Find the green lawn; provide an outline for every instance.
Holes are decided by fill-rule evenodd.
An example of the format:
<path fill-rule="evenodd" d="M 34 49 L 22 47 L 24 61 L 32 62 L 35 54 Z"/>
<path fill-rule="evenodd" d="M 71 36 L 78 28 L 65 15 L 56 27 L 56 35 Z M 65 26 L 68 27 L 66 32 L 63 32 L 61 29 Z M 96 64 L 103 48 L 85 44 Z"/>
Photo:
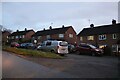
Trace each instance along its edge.
<path fill-rule="evenodd" d="M 63 57 L 57 54 L 49 52 L 45 52 L 36 50 L 24 49 L 12 47 L 4 46 L 3 45 L 2 50 L 5 51 L 12 52 L 13 53 L 26 56 L 40 57 L 47 58 L 58 59 L 62 59 Z"/>

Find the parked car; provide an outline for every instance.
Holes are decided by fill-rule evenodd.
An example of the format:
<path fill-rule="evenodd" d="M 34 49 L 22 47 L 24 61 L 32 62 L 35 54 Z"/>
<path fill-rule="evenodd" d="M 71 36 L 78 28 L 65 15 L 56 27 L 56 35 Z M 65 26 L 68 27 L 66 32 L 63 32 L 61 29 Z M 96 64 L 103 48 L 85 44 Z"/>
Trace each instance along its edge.
<path fill-rule="evenodd" d="M 75 46 L 71 44 L 68 44 L 68 49 L 69 53 L 75 52 Z"/>
<path fill-rule="evenodd" d="M 19 43 L 15 42 L 11 42 L 11 47 L 19 47 Z"/>
<path fill-rule="evenodd" d="M 37 49 L 40 50 L 48 51 L 57 53 L 63 55 L 68 53 L 68 43 L 65 41 L 49 40 L 45 41 L 38 46 Z"/>
<path fill-rule="evenodd" d="M 33 43 L 22 43 L 21 45 L 20 43 L 20 48 L 33 49 L 37 48 L 36 47 Z"/>
<path fill-rule="evenodd" d="M 93 56 L 97 55 L 102 56 L 104 52 L 103 51 L 103 50 L 92 45 L 90 44 L 83 43 L 79 44 L 76 48 L 77 55 L 78 54 L 88 54 Z"/>

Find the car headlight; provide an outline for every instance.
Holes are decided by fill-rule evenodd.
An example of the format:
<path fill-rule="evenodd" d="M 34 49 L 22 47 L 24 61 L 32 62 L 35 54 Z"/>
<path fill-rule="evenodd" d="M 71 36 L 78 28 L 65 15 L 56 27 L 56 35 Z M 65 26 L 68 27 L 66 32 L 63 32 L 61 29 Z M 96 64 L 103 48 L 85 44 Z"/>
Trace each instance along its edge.
<path fill-rule="evenodd" d="M 99 49 L 95 49 L 95 51 L 99 51 Z"/>

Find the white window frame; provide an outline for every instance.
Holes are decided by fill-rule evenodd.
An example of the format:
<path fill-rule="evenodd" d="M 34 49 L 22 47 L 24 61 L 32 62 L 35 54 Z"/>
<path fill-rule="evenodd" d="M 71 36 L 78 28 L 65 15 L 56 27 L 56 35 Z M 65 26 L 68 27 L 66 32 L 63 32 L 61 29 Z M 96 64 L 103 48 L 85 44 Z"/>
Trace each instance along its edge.
<path fill-rule="evenodd" d="M 94 40 L 94 36 L 87 36 L 87 40 Z"/>
<path fill-rule="evenodd" d="M 38 39 L 41 39 L 42 36 L 38 36 Z"/>
<path fill-rule="evenodd" d="M 117 34 L 112 34 L 113 39 L 117 39 Z"/>
<path fill-rule="evenodd" d="M 25 38 L 24 34 L 23 36 L 22 34 L 22 38 Z"/>
<path fill-rule="evenodd" d="M 50 35 L 47 35 L 46 38 L 49 39 L 50 39 Z"/>
<path fill-rule="evenodd" d="M 99 40 L 106 40 L 107 39 L 106 34 L 102 34 L 104 35 L 99 35 Z"/>
<path fill-rule="evenodd" d="M 83 37 L 80 37 L 80 41 L 83 41 Z"/>
<path fill-rule="evenodd" d="M 18 39 L 18 36 L 16 36 L 16 39 Z"/>
<path fill-rule="evenodd" d="M 73 38 L 73 34 L 69 34 L 69 38 Z"/>
<path fill-rule="evenodd" d="M 21 38 L 22 38 L 21 34 L 20 37 Z"/>
<path fill-rule="evenodd" d="M 59 38 L 64 38 L 64 34 L 59 34 Z"/>
<path fill-rule="evenodd" d="M 14 36 L 10 37 L 13 39 L 14 39 Z"/>

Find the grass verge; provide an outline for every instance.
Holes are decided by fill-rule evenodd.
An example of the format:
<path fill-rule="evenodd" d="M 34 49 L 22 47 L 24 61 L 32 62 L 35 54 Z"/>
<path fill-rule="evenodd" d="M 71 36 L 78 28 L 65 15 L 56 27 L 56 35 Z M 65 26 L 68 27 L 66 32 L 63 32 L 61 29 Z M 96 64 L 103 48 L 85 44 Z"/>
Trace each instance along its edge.
<path fill-rule="evenodd" d="M 63 57 L 57 54 L 49 52 L 45 52 L 36 50 L 24 49 L 11 47 L 5 46 L 3 46 L 2 49 L 4 51 L 10 52 L 21 55 L 28 56 L 38 57 L 47 58 L 58 59 L 62 59 Z"/>

